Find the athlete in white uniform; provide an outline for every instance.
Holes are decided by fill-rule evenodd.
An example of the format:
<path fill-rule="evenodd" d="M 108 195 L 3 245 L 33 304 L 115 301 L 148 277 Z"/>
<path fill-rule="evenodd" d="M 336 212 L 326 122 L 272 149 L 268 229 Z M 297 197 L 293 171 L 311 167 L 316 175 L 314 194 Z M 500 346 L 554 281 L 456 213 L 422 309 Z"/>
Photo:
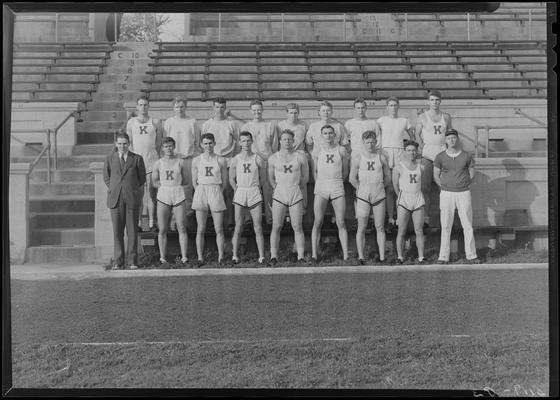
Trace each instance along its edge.
<path fill-rule="evenodd" d="M 368 119 L 366 115 L 367 109 L 367 103 L 365 99 L 358 97 L 353 101 L 353 111 L 354 117 L 346 122 L 344 126 L 347 133 L 347 137 L 350 144 L 349 149 L 351 152 L 351 159 L 364 151 L 362 136 L 365 131 L 374 131 L 377 137 L 380 137 L 381 130 L 378 124 L 375 120 Z M 354 202 L 354 211 L 357 221 L 357 204 L 355 199 Z M 353 198 L 355 198 L 355 190 L 353 186 L 351 188 Z M 381 143 L 377 143 L 378 148 Z"/>
<path fill-rule="evenodd" d="M 286 110 L 287 116 L 286 120 L 279 121 L 278 126 L 280 132 L 287 130 L 294 132 L 294 141 L 293 146 L 294 150 L 299 151 L 304 155 L 308 161 L 309 167 L 311 162 L 311 157 L 306 148 L 306 136 L 308 127 L 304 120 L 299 119 L 300 112 L 299 107 L 296 103 L 288 103 L 286 106 Z M 303 213 L 306 213 L 308 201 L 308 188 L 306 182 L 305 187 L 301 187 L 303 198 Z"/>
<path fill-rule="evenodd" d="M 259 256 L 258 261 L 261 265 L 264 261 L 264 240 L 262 228 L 262 209 L 263 197 L 261 191 L 261 183 L 267 179 L 265 172 L 265 162 L 260 155 L 252 152 L 252 148 L 253 142 L 251 133 L 247 131 L 241 131 L 239 140 L 241 148 L 241 152 L 234 157 L 229 164 L 229 182 L 234 191 L 233 203 L 235 207 L 235 227 L 232 238 L 232 243 L 233 251 L 232 262 L 236 265 L 239 261 L 238 255 L 239 241 L 243 227 L 243 211 L 248 209 L 251 214 Z"/>
<path fill-rule="evenodd" d="M 388 165 L 384 156 L 377 151 L 376 135 L 374 131 L 367 131 L 362 134 L 363 146 L 364 150 L 358 154 L 352 157 L 349 179 L 350 182 L 356 190 L 356 214 L 358 221 L 358 225 L 356 233 L 356 242 L 359 258 L 358 262 L 361 266 L 365 264 L 364 252 L 365 240 L 365 232 L 372 207 L 377 235 L 377 242 L 379 250 L 379 258 L 380 262 L 385 262 L 385 245 L 386 237 L 384 228 L 386 191 L 385 186 L 389 186 L 391 182 Z"/>
<path fill-rule="evenodd" d="M 159 158 L 159 154 L 163 134 L 160 120 L 152 118 L 148 115 L 149 105 L 149 100 L 144 96 L 140 96 L 137 100 L 137 115 L 129 119 L 126 126 L 126 131 L 130 138 L 130 150 L 142 156 L 146 167 L 146 184 L 143 197 L 140 203 L 140 207 L 139 230 L 141 230 L 142 215 L 144 214 L 144 206 L 147 207 L 149 226 L 150 231 L 156 231 L 155 220 L 155 191 L 152 181 L 152 171 L 153 165 Z"/>
<path fill-rule="evenodd" d="M 332 204 L 337 224 L 340 242 L 342 247 L 344 260 L 348 261 L 348 237 L 345 222 L 346 201 L 345 203 L 343 180 L 347 178 L 349 170 L 349 156 L 346 149 L 335 142 L 335 130 L 331 125 L 325 125 L 321 131 L 324 145 L 320 146 L 316 151 L 312 153 L 314 169 L 313 172 L 315 178 L 314 219 L 312 231 L 312 261 L 316 262 L 321 230 L 322 225 L 326 208 L 330 199 Z"/>
<path fill-rule="evenodd" d="M 174 116 L 166 120 L 163 125 L 163 132 L 165 137 L 170 137 L 174 139 L 176 144 L 176 154 L 184 160 L 189 171 L 191 170 L 192 162 L 193 158 L 201 152 L 199 140 L 200 140 L 200 129 L 195 119 L 186 115 L 187 100 L 177 97 L 173 101 Z M 186 209 L 187 215 L 192 214 L 192 202 L 193 190 L 190 173 L 184 186 L 186 199 Z"/>
<path fill-rule="evenodd" d="M 433 162 L 437 154 L 445 150 L 445 134 L 447 130 L 452 129 L 452 122 L 449 114 L 440 111 L 441 97 L 441 93 L 437 91 L 432 91 L 428 93 L 429 110 L 423 113 L 418 117 L 415 131 L 418 139 L 420 150 L 422 154 L 422 160 L 426 169 L 424 176 L 425 182 L 422 184 L 425 189 L 424 195 L 426 203 L 425 210 L 425 228 L 429 225 L 431 199 L 430 192 L 435 191 L 436 187 L 433 183 Z"/>
<path fill-rule="evenodd" d="M 186 183 L 190 180 L 189 176 L 190 172 L 186 164 L 185 160 L 174 153 L 175 147 L 175 143 L 174 139 L 170 137 L 163 138 L 163 150 L 164 156 L 153 164 L 153 182 L 155 187 L 158 188 L 157 197 L 157 210 L 159 226 L 158 241 L 160 252 L 160 262 L 165 265 L 167 262 L 166 258 L 167 238 L 171 213 L 172 210 L 175 217 L 179 237 L 179 241 L 181 252 L 181 263 L 185 264 L 188 260 L 187 255 L 187 248 L 188 240 L 186 228 L 186 199 L 184 187 Z"/>
<path fill-rule="evenodd" d="M 409 140 L 413 139 L 412 126 L 407 118 L 398 117 L 399 103 L 399 99 L 395 97 L 391 97 L 386 100 L 388 115 L 380 117 L 377 121 L 381 128 L 381 144 L 382 152 L 387 160 L 391 177 L 393 168 L 397 165 L 404 153 L 403 148 L 404 140 Z M 391 230 L 395 229 L 395 195 L 392 185 L 387 186 L 387 205 L 388 223 Z"/>
<path fill-rule="evenodd" d="M 212 216 L 216 235 L 216 241 L 218 252 L 218 262 L 223 265 L 224 236 L 223 225 L 224 212 L 226 209 L 223 192 L 227 186 L 228 176 L 226 161 L 223 157 L 217 155 L 213 152 L 215 141 L 214 136 L 209 133 L 201 135 L 201 144 L 204 152 L 198 156 L 194 158 L 192 165 L 192 182 L 195 189 L 192 208 L 196 211 L 197 227 L 196 243 L 199 267 L 204 263 L 203 252 L 207 218 L 209 210 Z"/>
<path fill-rule="evenodd" d="M 227 162 L 239 151 L 238 143 L 239 137 L 239 129 L 237 123 L 233 120 L 226 117 L 226 101 L 223 97 L 219 97 L 213 100 L 213 117 L 203 123 L 201 130 L 201 134 L 210 133 L 214 135 L 216 141 L 214 150 L 215 154 L 225 158 Z M 227 213 L 225 216 L 228 226 L 233 228 L 234 224 L 233 191 L 229 185 L 227 185 L 224 194 L 227 207 Z"/>
<path fill-rule="evenodd" d="M 247 131 L 251 133 L 253 137 L 253 144 L 252 151 L 260 156 L 265 162 L 265 169 L 268 168 L 268 159 L 278 148 L 278 129 L 276 121 L 266 121 L 262 119 L 263 109 L 263 103 L 259 100 L 252 100 L 250 104 L 250 109 L 253 116 L 253 120 L 248 122 L 241 127 L 241 131 Z M 262 185 L 263 191 L 265 215 L 265 220 L 268 225 L 272 225 L 272 188 L 267 180 Z"/>
<path fill-rule="evenodd" d="M 268 177 L 272 187 L 274 188 L 272 209 L 273 213 L 273 223 L 270 236 L 271 265 L 278 262 L 278 250 L 280 239 L 280 232 L 283 226 L 285 214 L 289 212 L 291 225 L 294 232 L 295 245 L 299 262 L 304 261 L 304 252 L 305 238 L 302 225 L 303 209 L 303 195 L 300 187 L 306 187 L 309 175 L 308 166 L 308 161 L 301 151 L 297 151 L 293 148 L 294 134 L 291 130 L 283 130 L 280 137 L 280 150 L 272 155 L 269 159 Z"/>
<path fill-rule="evenodd" d="M 403 265 L 404 259 L 403 252 L 404 242 L 410 215 L 412 216 L 416 238 L 416 243 L 418 251 L 418 263 L 424 263 L 424 236 L 423 229 L 425 200 L 422 191 L 422 177 L 425 173 L 425 166 L 421 161 L 417 159 L 418 143 L 411 141 L 405 141 L 404 148 L 404 154 L 400 162 L 393 170 L 393 184 L 395 193 L 398 193 L 397 208 L 397 217 L 398 231 L 396 240 L 397 254 L 396 262 Z"/>
<path fill-rule="evenodd" d="M 318 149 L 318 145 L 326 143 L 325 142 L 321 134 L 323 126 L 330 125 L 334 131 L 334 143 L 344 146 L 348 145 L 348 136 L 343 124 L 337 120 L 331 118 L 333 111 L 332 103 L 325 101 L 321 102 L 319 112 L 320 120 L 312 123 L 310 125 L 306 135 L 306 140 L 307 148 L 310 154 L 313 155 L 314 150 Z"/>

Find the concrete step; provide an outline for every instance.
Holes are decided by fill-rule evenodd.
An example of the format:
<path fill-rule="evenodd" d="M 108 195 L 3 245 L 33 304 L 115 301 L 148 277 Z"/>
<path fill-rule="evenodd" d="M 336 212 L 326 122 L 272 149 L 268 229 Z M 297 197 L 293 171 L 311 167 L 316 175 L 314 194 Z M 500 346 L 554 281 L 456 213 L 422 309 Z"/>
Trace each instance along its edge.
<path fill-rule="evenodd" d="M 146 75 L 144 72 L 140 73 L 133 73 L 120 73 L 116 74 L 106 73 L 100 76 L 100 83 L 112 83 L 125 84 L 131 82 L 141 82 L 146 79 Z"/>
<path fill-rule="evenodd" d="M 147 78 L 143 78 L 136 81 L 129 80 L 128 82 L 121 83 L 123 82 L 103 82 L 98 85 L 98 92 L 119 92 L 123 90 L 135 90 L 140 91 L 138 90 L 148 87 L 142 81 Z"/>
<path fill-rule="evenodd" d="M 78 145 L 74 146 L 72 152 L 73 155 L 103 155 L 108 156 L 113 150 L 115 145 L 111 144 L 100 144 Z"/>
<path fill-rule="evenodd" d="M 34 231 L 38 229 L 69 228 L 94 228 L 94 211 L 91 212 L 56 212 L 34 213 L 30 215 L 30 230 Z"/>
<path fill-rule="evenodd" d="M 98 100 L 117 102 L 120 102 L 120 106 L 119 109 L 122 109 L 122 103 L 130 101 L 135 101 L 140 94 L 138 90 L 128 90 L 126 91 L 122 90 L 118 92 L 96 92 L 92 97 L 92 101 L 95 102 Z"/>
<path fill-rule="evenodd" d="M 77 181 L 81 182 L 86 181 L 94 181 L 94 176 L 93 172 L 86 168 L 71 168 L 62 170 L 61 169 L 55 170 L 53 174 L 53 178 L 54 182 L 68 182 Z M 47 169 L 39 169 L 35 168 L 30 175 L 30 183 L 46 182 L 48 178 Z"/>
<path fill-rule="evenodd" d="M 94 132 L 90 131 L 84 132 L 77 132 L 77 141 L 78 145 L 106 144 L 114 143 L 114 137 L 116 129 L 111 130 L 102 131 Z"/>
<path fill-rule="evenodd" d="M 36 83 L 37 81 L 30 83 L 32 81 L 22 82 L 13 82 L 12 88 L 16 90 L 27 90 L 32 91 L 38 89 L 61 90 L 82 90 L 86 91 L 94 89 L 95 84 L 85 83 L 58 82 L 46 82 Z"/>
<path fill-rule="evenodd" d="M 100 155 L 81 155 L 69 157 L 58 158 L 58 169 L 73 168 L 85 168 L 89 169 L 90 162 L 104 162 L 106 156 Z M 14 163 L 32 163 L 35 157 L 27 156 L 17 157 L 11 157 L 10 161 Z M 46 168 L 47 162 L 46 158 L 44 157 L 37 163 L 36 168 Z"/>
<path fill-rule="evenodd" d="M 64 245 L 68 246 L 73 245 L 94 245 L 94 228 L 84 228 L 82 229 L 38 229 L 31 232 L 30 242 L 31 246 L 56 245 Z"/>
<path fill-rule="evenodd" d="M 85 262 L 99 262 L 96 258 L 96 249 L 90 245 L 62 246 L 39 246 L 29 247 L 26 251 L 26 261 L 33 264 L 55 262 L 74 262 L 78 263 Z"/>
<path fill-rule="evenodd" d="M 101 121 L 99 120 L 95 121 L 91 121 L 78 122 L 76 125 L 78 132 L 87 131 L 96 131 L 113 130 L 117 129 L 121 127 L 124 121 L 119 120 Z"/>
<path fill-rule="evenodd" d="M 96 95 L 92 102 L 88 104 L 88 111 L 113 111 L 117 110 L 120 111 L 124 110 L 124 102 L 121 100 L 106 100 L 100 96 L 99 99 Z"/>
<path fill-rule="evenodd" d="M 85 121 L 105 121 L 118 120 L 122 121 L 126 120 L 127 116 L 127 112 L 124 110 L 111 110 L 91 111 L 82 112 L 82 119 Z"/>
<path fill-rule="evenodd" d="M 33 96 L 31 92 L 22 92 L 20 93 L 12 93 L 12 101 L 31 102 L 35 100 L 44 101 L 51 101 L 55 102 L 60 101 L 69 101 L 82 102 L 92 100 L 87 92 L 68 93 L 64 92 L 60 93 L 54 92 L 41 92 L 37 93 Z"/>
<path fill-rule="evenodd" d="M 95 207 L 95 201 L 94 196 L 86 195 L 68 195 L 64 196 L 60 195 L 61 196 L 30 196 L 29 207 L 29 213 L 47 213 L 56 210 L 59 212 L 64 212 L 71 213 L 76 212 L 80 213 L 85 212 L 90 213 L 94 211 Z"/>
<path fill-rule="evenodd" d="M 73 182 L 57 182 L 50 185 L 47 183 L 30 181 L 29 190 L 29 194 L 33 196 L 50 195 L 94 195 L 95 191 L 94 182 L 92 179 L 91 181 Z"/>

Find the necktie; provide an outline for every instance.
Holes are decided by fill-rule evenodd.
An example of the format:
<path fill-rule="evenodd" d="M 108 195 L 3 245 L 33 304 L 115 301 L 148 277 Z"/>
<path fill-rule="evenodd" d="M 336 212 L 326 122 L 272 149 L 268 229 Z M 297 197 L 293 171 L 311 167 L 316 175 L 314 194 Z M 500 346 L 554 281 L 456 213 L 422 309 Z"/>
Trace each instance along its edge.
<path fill-rule="evenodd" d="M 124 152 L 121 156 L 120 160 L 121 168 L 122 169 L 124 169 L 125 163 Z"/>

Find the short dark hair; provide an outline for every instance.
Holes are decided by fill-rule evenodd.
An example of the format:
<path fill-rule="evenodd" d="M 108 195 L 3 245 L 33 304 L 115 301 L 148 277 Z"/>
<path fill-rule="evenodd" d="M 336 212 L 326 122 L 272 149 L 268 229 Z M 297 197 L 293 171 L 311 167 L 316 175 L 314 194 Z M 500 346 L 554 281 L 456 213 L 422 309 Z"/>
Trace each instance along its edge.
<path fill-rule="evenodd" d="M 295 136 L 294 132 L 292 130 L 288 129 L 285 129 L 281 131 L 280 136 L 280 138 L 283 134 L 287 134 L 293 137 L 292 138 L 296 137 Z"/>
<path fill-rule="evenodd" d="M 366 140 L 367 139 L 372 138 L 376 140 L 377 140 L 377 136 L 374 130 L 369 130 L 362 133 L 362 140 Z"/>
<path fill-rule="evenodd" d="M 386 103 L 388 106 L 389 102 L 393 101 L 397 103 L 398 105 L 399 103 L 399 99 L 396 97 L 389 97 L 388 99 L 387 97 Z"/>
<path fill-rule="evenodd" d="M 146 100 L 149 104 L 149 100 L 147 96 L 145 95 L 140 95 L 137 99 L 136 101 L 137 105 L 140 100 Z"/>
<path fill-rule="evenodd" d="M 250 102 L 250 108 L 254 105 L 258 105 L 263 106 L 263 105 L 262 101 L 258 100 L 259 99 L 255 99 Z"/>
<path fill-rule="evenodd" d="M 355 98 L 353 102 L 353 104 L 354 108 L 356 104 L 361 103 L 365 105 L 367 108 L 367 104 L 366 100 L 361 97 L 356 97 L 358 98 Z"/>
<path fill-rule="evenodd" d="M 333 130 L 333 132 L 335 132 L 336 134 L 336 132 L 333 126 L 329 124 L 322 126 L 320 132 L 322 133 L 325 128 L 329 128 Z"/>
<path fill-rule="evenodd" d="M 452 128 L 446 131 L 445 136 L 454 135 L 456 135 L 458 138 L 459 134 L 458 131 Z"/>
<path fill-rule="evenodd" d="M 217 104 L 215 103 L 222 104 L 226 104 L 226 99 L 223 97 L 217 97 L 213 99 L 213 104 Z"/>
<path fill-rule="evenodd" d="M 404 139 L 403 142 L 403 149 L 407 149 L 405 148 L 412 145 L 417 149 L 419 148 L 419 144 L 415 141 L 414 140 Z"/>
<path fill-rule="evenodd" d="M 164 145 L 168 143 L 172 143 L 175 148 L 176 146 L 176 141 L 171 137 L 164 137 L 162 141 L 162 145 Z"/>
<path fill-rule="evenodd" d="M 241 131 L 239 135 L 239 137 L 243 136 L 250 137 L 251 140 L 253 140 L 253 136 L 251 132 L 247 131 Z"/>
<path fill-rule="evenodd" d="M 187 101 L 184 97 L 178 96 L 174 98 L 173 102 L 173 106 L 174 106 L 179 103 L 184 103 L 186 107 Z"/>
<path fill-rule="evenodd" d="M 130 145 L 130 139 L 129 135 L 125 132 L 120 131 L 120 132 L 117 133 L 115 137 L 115 142 L 120 138 L 125 138 Z"/>
<path fill-rule="evenodd" d="M 327 100 L 323 100 L 322 102 L 321 100 L 320 107 L 322 106 L 326 106 L 332 109 L 333 108 L 332 104 L 328 101 Z"/>
<path fill-rule="evenodd" d="M 436 90 L 430 90 L 428 94 L 428 99 L 431 95 L 432 96 L 439 98 L 441 101 L 442 96 L 440 92 Z"/>
<path fill-rule="evenodd" d="M 215 144 L 215 136 L 211 133 L 205 133 L 201 135 L 201 142 L 205 139 L 212 140 Z"/>
<path fill-rule="evenodd" d="M 288 103 L 286 106 L 286 111 L 289 111 L 290 109 L 294 109 L 298 110 L 299 113 L 299 108 L 298 104 L 294 103 Z"/>

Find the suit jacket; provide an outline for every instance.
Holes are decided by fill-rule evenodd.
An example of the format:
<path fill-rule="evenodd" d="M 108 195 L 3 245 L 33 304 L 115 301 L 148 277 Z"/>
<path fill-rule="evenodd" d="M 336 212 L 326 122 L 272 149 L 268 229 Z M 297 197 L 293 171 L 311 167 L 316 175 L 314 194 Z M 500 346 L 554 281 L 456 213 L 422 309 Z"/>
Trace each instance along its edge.
<path fill-rule="evenodd" d="M 121 166 L 118 151 L 115 151 L 106 158 L 104 165 L 104 181 L 108 188 L 107 205 L 110 208 L 116 208 L 120 196 L 128 204 L 133 207 L 139 207 L 141 198 L 143 197 L 143 186 L 146 181 L 146 173 L 145 166 L 142 156 L 129 151 L 124 167 L 121 171 Z"/>

